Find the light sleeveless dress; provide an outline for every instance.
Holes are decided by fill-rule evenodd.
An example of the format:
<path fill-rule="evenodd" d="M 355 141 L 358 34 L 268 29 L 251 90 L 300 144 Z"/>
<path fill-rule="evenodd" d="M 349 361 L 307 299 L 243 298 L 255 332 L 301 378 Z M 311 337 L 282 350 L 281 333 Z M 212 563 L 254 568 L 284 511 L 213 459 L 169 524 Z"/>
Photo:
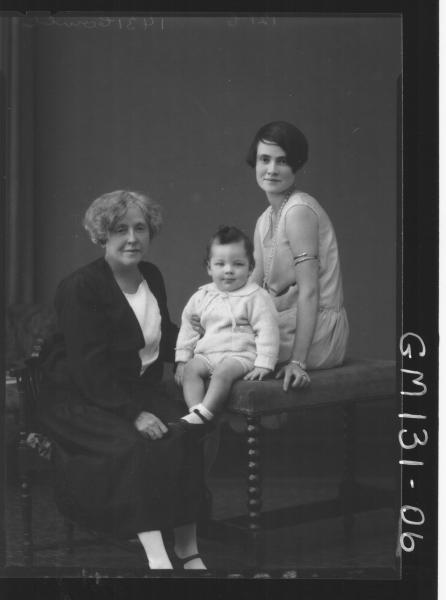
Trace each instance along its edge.
<path fill-rule="evenodd" d="M 331 221 L 325 211 L 315 199 L 306 193 L 296 191 L 289 198 L 282 210 L 274 233 L 272 223 L 272 210 L 270 206 L 259 218 L 256 225 L 256 238 L 260 240 L 261 246 L 257 250 L 262 257 L 264 278 L 266 273 L 266 283 L 279 315 L 280 342 L 279 363 L 290 360 L 296 332 L 296 309 L 298 290 L 295 274 L 294 258 L 285 229 L 286 221 L 296 206 L 307 206 L 316 216 L 318 221 L 319 307 L 313 340 L 307 356 L 307 369 L 323 369 L 337 366 L 342 364 L 346 351 L 349 332 L 349 327 L 346 313 L 343 303 L 342 279 L 337 241 Z"/>

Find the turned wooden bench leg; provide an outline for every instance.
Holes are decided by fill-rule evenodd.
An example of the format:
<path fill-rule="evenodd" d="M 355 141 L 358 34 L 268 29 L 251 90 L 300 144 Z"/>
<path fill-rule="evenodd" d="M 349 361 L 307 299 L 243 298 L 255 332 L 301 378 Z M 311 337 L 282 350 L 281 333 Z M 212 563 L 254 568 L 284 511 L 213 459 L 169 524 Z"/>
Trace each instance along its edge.
<path fill-rule="evenodd" d="M 343 524 L 345 541 L 348 546 L 351 543 L 355 520 L 354 508 L 357 497 L 358 486 L 356 478 L 356 405 L 352 403 L 346 403 L 342 405 L 343 417 L 343 432 L 344 442 L 343 447 L 344 451 L 343 464 L 343 473 L 339 493 L 343 516 Z"/>
<path fill-rule="evenodd" d="M 264 533 L 261 521 L 262 495 L 261 462 L 260 439 L 261 428 L 260 421 L 260 417 L 247 416 L 246 419 L 246 427 L 248 454 L 247 497 L 248 519 L 248 532 L 254 552 L 256 566 L 260 566 L 264 564 Z"/>

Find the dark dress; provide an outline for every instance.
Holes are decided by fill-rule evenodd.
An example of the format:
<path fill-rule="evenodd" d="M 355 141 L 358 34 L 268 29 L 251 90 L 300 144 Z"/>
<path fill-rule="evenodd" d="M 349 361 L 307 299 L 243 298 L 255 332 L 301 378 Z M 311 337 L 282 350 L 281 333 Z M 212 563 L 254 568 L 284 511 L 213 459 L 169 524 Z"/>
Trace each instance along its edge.
<path fill-rule="evenodd" d="M 139 267 L 159 305 L 161 316 L 161 337 L 159 358 L 140 376 L 141 363 L 138 352 L 144 345 L 143 335 L 135 315 L 115 280 L 108 264 L 104 259 L 99 259 L 74 272 L 60 283 L 56 293 L 55 303 L 60 330 L 49 342 L 44 352 L 43 365 L 44 378 L 41 389 L 39 406 L 42 424 L 53 443 L 53 459 L 56 476 L 56 501 L 61 512 L 76 522 L 96 531 L 107 532 L 119 537 L 129 537 L 139 532 L 162 529 L 195 521 L 203 492 L 202 447 L 186 441 L 175 429 L 159 440 L 150 440 L 137 431 L 133 422 L 142 410 L 155 414 L 166 424 L 185 414 L 186 407 L 174 383 L 162 382 L 163 362 L 173 361 L 177 327 L 170 321 L 163 279 L 158 269 L 150 263 L 142 262 Z"/>

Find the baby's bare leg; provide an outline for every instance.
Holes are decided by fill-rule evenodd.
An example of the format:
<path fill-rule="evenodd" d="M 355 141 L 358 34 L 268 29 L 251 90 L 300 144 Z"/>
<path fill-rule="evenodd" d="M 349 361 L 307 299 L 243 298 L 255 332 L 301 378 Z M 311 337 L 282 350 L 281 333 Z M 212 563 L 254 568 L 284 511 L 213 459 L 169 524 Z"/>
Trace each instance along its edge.
<path fill-rule="evenodd" d="M 212 375 L 208 389 L 202 401 L 205 408 L 214 414 L 218 413 L 223 407 L 229 395 L 232 386 L 235 381 L 242 378 L 246 371 L 244 366 L 236 359 L 229 357 L 222 360 L 215 369 Z"/>
<path fill-rule="evenodd" d="M 193 358 L 185 365 L 182 386 L 184 399 L 189 408 L 201 402 L 205 395 L 205 381 L 209 376 L 209 368 L 203 360 L 199 358 Z"/>

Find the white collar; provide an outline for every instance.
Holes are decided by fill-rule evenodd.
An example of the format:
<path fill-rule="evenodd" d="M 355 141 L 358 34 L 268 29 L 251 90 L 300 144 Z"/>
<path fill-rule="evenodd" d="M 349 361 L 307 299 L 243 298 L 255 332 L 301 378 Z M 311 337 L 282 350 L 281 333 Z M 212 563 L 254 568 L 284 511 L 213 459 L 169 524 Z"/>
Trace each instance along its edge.
<path fill-rule="evenodd" d="M 215 283 L 212 282 L 201 286 L 200 285 L 199 289 L 217 296 L 218 295 L 224 296 L 241 297 L 250 295 L 259 289 L 259 285 L 253 282 L 249 282 L 242 287 L 237 289 L 233 291 L 226 292 L 226 291 L 219 290 Z"/>

